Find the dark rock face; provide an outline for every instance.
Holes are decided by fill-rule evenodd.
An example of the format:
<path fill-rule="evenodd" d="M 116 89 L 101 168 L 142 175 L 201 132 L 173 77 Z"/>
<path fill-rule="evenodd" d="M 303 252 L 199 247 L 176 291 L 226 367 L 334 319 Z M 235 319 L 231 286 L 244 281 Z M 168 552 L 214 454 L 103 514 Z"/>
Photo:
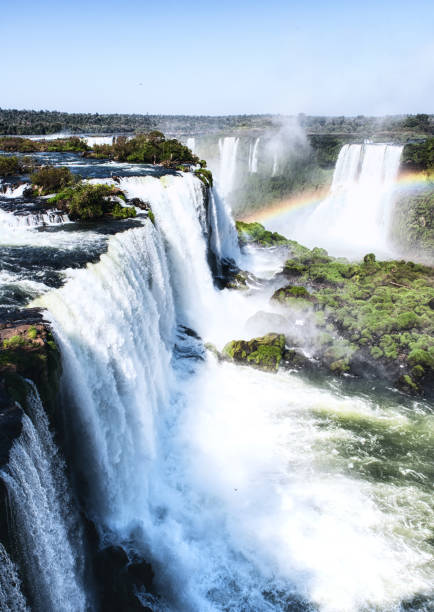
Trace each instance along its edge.
<path fill-rule="evenodd" d="M 13 442 L 21 434 L 22 426 L 22 409 L 18 407 L 7 391 L 5 385 L 5 381 L 0 381 L 0 468 L 4 466 L 7 462 L 9 457 L 9 452 Z"/>
<path fill-rule="evenodd" d="M 110 546 L 98 552 L 95 559 L 95 572 L 99 587 L 101 603 L 101 609 L 105 612 L 119 612 L 123 610 L 143 612 L 144 610 L 151 612 L 151 608 L 142 604 L 137 594 L 140 590 L 152 593 L 154 573 L 150 564 L 140 559 L 130 559 L 124 549 L 119 546 Z"/>

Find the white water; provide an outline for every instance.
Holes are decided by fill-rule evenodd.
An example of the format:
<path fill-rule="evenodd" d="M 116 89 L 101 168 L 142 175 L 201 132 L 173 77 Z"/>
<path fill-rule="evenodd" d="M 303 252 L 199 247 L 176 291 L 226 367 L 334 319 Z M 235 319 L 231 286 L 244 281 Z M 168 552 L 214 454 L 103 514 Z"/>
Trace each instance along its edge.
<path fill-rule="evenodd" d="M 398 404 L 391 414 L 367 400 L 320 389 L 291 375 L 269 375 L 208 359 L 204 365 L 172 354 L 176 322 L 187 324 L 206 336 L 214 332 L 222 343 L 243 328 L 242 324 L 251 314 L 251 299 L 237 293 L 215 292 L 206 262 L 206 240 L 201 187 L 193 176 L 178 177 L 122 179 L 122 188 L 149 201 L 156 216 L 156 229 L 150 223 L 111 238 L 109 249 L 98 264 L 73 272 L 66 286 L 45 296 L 40 302 L 49 310 L 63 354 L 66 382 L 77 407 L 74 418 L 81 459 L 92 484 L 92 510 L 103 531 L 116 541 L 127 542 L 151 559 L 168 609 L 204 612 L 227 609 L 235 612 L 292 609 L 288 599 L 296 595 L 315 603 L 325 612 L 398 611 L 401 598 L 430 590 L 429 558 L 423 543 L 427 536 L 426 498 L 416 488 L 369 482 L 352 473 L 352 462 L 340 455 L 340 444 L 358 436 L 339 426 L 322 427 L 320 419 L 352 416 L 388 422 L 391 428 L 407 426 Z"/>
<path fill-rule="evenodd" d="M 194 155 L 195 153 L 195 139 L 194 137 L 191 137 L 187 138 L 186 146 L 191 150 Z"/>
<path fill-rule="evenodd" d="M 248 168 L 249 173 L 257 173 L 258 169 L 258 148 L 260 140 L 259 137 L 253 142 L 255 143 L 250 143 L 249 153 Z"/>
<path fill-rule="evenodd" d="M 7 612 L 26 612 L 29 610 L 24 596 L 21 590 L 21 582 L 15 564 L 12 562 L 2 544 L 0 542 L 0 610 Z"/>
<path fill-rule="evenodd" d="M 50 225 L 57 225 L 71 222 L 67 214 L 60 211 L 54 210 L 47 211 L 46 213 L 29 213 L 18 215 L 4 211 L 0 209 L 0 228 L 20 229 L 25 228 L 31 228 Z"/>
<path fill-rule="evenodd" d="M 29 186 L 27 183 L 24 183 L 16 187 L 7 186 L 5 190 L 0 194 L 4 197 L 13 198 L 18 198 L 23 196 L 23 193 L 25 189 Z"/>
<path fill-rule="evenodd" d="M 239 137 L 221 137 L 218 142 L 220 158 L 219 161 L 219 167 L 217 175 L 217 184 L 219 194 L 224 198 L 233 190 L 236 172 L 237 156 L 239 141 Z"/>
<path fill-rule="evenodd" d="M 64 465 L 49 429 L 47 417 L 35 387 L 28 380 L 30 387 L 27 403 L 31 417 L 23 414 L 23 429 L 19 438 L 13 442 L 8 463 L 0 472 L 7 489 L 13 523 L 12 532 L 19 543 L 20 553 L 32 594 L 33 608 L 50 612 L 66 611 L 79 612 L 86 609 L 86 599 L 79 576 L 80 554 L 79 535 L 71 507 L 68 486 L 64 473 Z"/>
<path fill-rule="evenodd" d="M 114 137 L 115 136 L 82 136 L 84 137 L 80 137 L 88 144 L 88 146 L 92 147 L 95 145 L 106 145 L 104 144 L 112 145 Z"/>
<path fill-rule="evenodd" d="M 380 255 L 390 254 L 389 237 L 390 220 L 393 201 L 393 192 L 398 171 L 402 146 L 375 144 L 363 145 L 344 145 L 339 154 L 329 195 L 315 210 L 298 223 L 290 219 L 287 227 L 279 226 L 281 231 L 287 231 L 291 237 L 310 247 L 317 246 L 325 247 L 334 255 L 362 256 L 371 250 Z M 273 229 L 278 224 L 272 223 Z"/>

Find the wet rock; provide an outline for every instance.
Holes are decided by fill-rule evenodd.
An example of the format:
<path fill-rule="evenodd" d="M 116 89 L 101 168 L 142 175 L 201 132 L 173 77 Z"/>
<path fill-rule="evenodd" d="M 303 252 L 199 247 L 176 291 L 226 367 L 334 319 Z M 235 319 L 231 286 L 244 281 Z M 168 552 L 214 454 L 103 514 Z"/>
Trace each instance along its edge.
<path fill-rule="evenodd" d="M 235 340 L 228 343 L 223 350 L 223 356 L 228 359 L 241 364 L 249 365 L 268 372 L 277 371 L 283 356 L 285 347 L 285 337 L 283 334 L 269 333 L 267 335 L 249 340 Z"/>

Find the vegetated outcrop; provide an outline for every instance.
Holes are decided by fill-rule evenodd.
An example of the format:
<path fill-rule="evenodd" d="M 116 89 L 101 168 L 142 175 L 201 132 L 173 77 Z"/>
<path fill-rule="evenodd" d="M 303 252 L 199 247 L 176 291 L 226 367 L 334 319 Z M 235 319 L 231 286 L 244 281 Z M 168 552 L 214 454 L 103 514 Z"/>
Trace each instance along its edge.
<path fill-rule="evenodd" d="M 73 152 L 82 153 L 91 149 L 84 140 L 75 136 L 49 140 L 37 140 L 19 137 L 5 136 L 7 137 L 0 137 L 0 150 L 8 152 L 34 153 L 39 152 Z"/>
<path fill-rule="evenodd" d="M 383 378 L 403 390 L 413 393 L 432 392 L 434 380 L 434 268 L 407 261 L 376 261 L 375 254 L 367 254 L 361 263 L 352 263 L 345 259 L 330 257 L 325 249 L 315 248 L 311 250 L 293 241 L 286 240 L 290 257 L 282 269 L 287 282 L 272 295 L 272 303 L 286 316 L 297 317 L 307 323 L 307 328 L 315 330 L 314 338 L 309 338 L 309 352 L 319 365 L 336 374 L 349 373 L 356 375 Z M 275 244 L 272 234 L 256 223 L 237 225 L 242 243 L 251 242 L 263 246 Z M 307 340 L 287 334 L 287 344 L 298 353 L 307 344 Z M 307 363 L 299 359 L 292 364 L 304 367 Z M 279 246 L 286 245 L 282 236 L 276 239 Z M 291 363 L 291 359 L 285 358 L 281 364 Z"/>
<path fill-rule="evenodd" d="M 0 315 L 0 469 L 7 464 L 13 442 L 21 436 L 23 412 L 27 411 L 27 399 L 29 388 L 26 378 L 32 380 L 37 386 L 48 415 L 54 421 L 57 417 L 57 396 L 61 371 L 60 355 L 48 325 L 43 319 L 38 309 L 28 309 L 26 310 L 5 312 Z M 7 491 L 0 477 L 0 541 L 8 550 L 12 546 L 10 530 L 10 513 Z"/>
<path fill-rule="evenodd" d="M 305 307 L 310 305 L 319 333 L 319 343 L 318 356 L 332 371 L 379 375 L 387 378 L 399 387 L 408 391 L 417 392 L 425 388 L 432 388 L 434 371 L 434 272 L 432 268 L 404 261 L 377 262 L 373 254 L 366 255 L 361 263 L 356 264 L 340 259 L 331 258 L 323 249 L 313 249 L 310 253 L 287 261 L 283 271 L 289 282 L 288 286 L 277 291 L 273 296 L 274 300 L 289 307 L 301 299 Z M 307 290 L 308 294 L 301 295 L 302 288 Z M 293 291 L 300 292 L 300 297 L 294 296 Z M 340 342 L 336 342 L 335 336 L 341 338 Z"/>
<path fill-rule="evenodd" d="M 238 234 L 240 245 L 244 246 L 248 244 L 253 244 L 260 247 L 283 246 L 287 246 L 290 241 L 280 234 L 266 230 L 260 223 L 255 222 L 249 223 L 241 221 L 236 221 L 236 227 Z"/>
<path fill-rule="evenodd" d="M 139 134 L 132 138 L 128 139 L 123 136 L 114 138 L 113 144 L 96 145 L 89 151 L 85 153 L 86 157 L 101 159 L 111 159 L 120 162 L 137 163 L 160 164 L 166 167 L 175 168 L 182 164 L 198 164 L 199 158 L 192 153 L 191 150 L 176 139 L 166 139 L 163 133 L 158 131 L 151 131 L 151 132 Z"/>
<path fill-rule="evenodd" d="M 37 166 L 36 161 L 32 158 L 27 156 L 23 157 L 19 157 L 10 155 L 0 155 L 0 178 L 15 176 L 29 173 Z"/>
<path fill-rule="evenodd" d="M 235 340 L 228 343 L 224 348 L 222 353 L 222 357 L 240 364 L 251 365 L 259 369 L 266 371 L 277 371 L 285 351 L 285 336 L 282 334 L 270 333 L 262 337 L 254 338 L 248 341 L 242 340 Z"/>
<path fill-rule="evenodd" d="M 48 413 L 53 416 L 56 409 L 56 399 L 61 371 L 60 355 L 49 326 L 43 319 L 42 315 L 38 309 L 27 309 L 6 312 L 0 316 L 0 378 L 2 387 L 3 398 L 6 403 L 18 401 L 24 408 L 27 394 L 27 385 L 24 379 L 29 378 L 36 384 L 44 405 Z"/>

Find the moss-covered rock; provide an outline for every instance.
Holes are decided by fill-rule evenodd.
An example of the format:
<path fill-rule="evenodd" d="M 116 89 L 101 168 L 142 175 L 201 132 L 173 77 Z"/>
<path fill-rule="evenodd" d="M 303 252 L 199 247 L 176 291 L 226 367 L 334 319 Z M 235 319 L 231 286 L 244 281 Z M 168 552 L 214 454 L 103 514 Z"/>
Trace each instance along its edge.
<path fill-rule="evenodd" d="M 269 333 L 267 335 L 249 340 L 235 340 L 228 343 L 223 350 L 223 356 L 235 362 L 247 365 L 251 365 L 265 371 L 277 371 L 285 350 L 285 338 L 283 334 Z"/>
<path fill-rule="evenodd" d="M 35 309 L 26 311 L 11 313 L 0 322 L 0 377 L 5 391 L 13 400 L 17 400 L 24 406 L 27 389 L 27 385 L 23 379 L 30 378 L 37 386 L 43 402 L 49 413 L 54 413 L 61 369 L 60 354 L 49 327 L 43 320 L 41 314 Z"/>
<path fill-rule="evenodd" d="M 236 221 L 236 228 L 238 232 L 239 240 L 241 245 L 245 245 L 251 243 L 261 247 L 280 246 L 286 246 L 289 241 L 283 236 L 275 232 L 271 232 L 265 229 L 261 224 L 256 222 L 248 223 L 241 221 Z"/>
<path fill-rule="evenodd" d="M 272 299 L 291 308 L 297 308 L 303 303 L 313 306 L 320 339 L 324 331 L 331 341 L 318 347 L 318 357 L 331 371 L 338 372 L 371 373 L 376 370 L 379 375 L 389 377 L 400 387 L 412 392 L 432 388 L 434 375 L 434 312 L 430 305 L 434 297 L 434 268 L 403 261 L 377 261 L 373 254 L 366 255 L 361 263 L 356 264 L 340 259 L 331 258 L 322 248 L 313 250 L 286 261 L 283 272 L 292 283 L 276 291 Z"/>
<path fill-rule="evenodd" d="M 213 176 L 211 171 L 207 169 L 203 168 L 201 168 L 194 171 L 195 176 L 197 176 L 202 182 L 206 187 L 211 188 L 213 185 Z"/>
<path fill-rule="evenodd" d="M 65 188 L 48 200 L 48 204 L 54 205 L 68 213 L 72 220 L 87 220 L 96 219 L 106 216 L 118 219 L 124 219 L 137 216 L 134 206 L 126 207 L 121 206 L 117 198 L 125 200 L 125 196 L 119 188 L 112 185 L 102 184 L 95 184 L 82 182 Z"/>

